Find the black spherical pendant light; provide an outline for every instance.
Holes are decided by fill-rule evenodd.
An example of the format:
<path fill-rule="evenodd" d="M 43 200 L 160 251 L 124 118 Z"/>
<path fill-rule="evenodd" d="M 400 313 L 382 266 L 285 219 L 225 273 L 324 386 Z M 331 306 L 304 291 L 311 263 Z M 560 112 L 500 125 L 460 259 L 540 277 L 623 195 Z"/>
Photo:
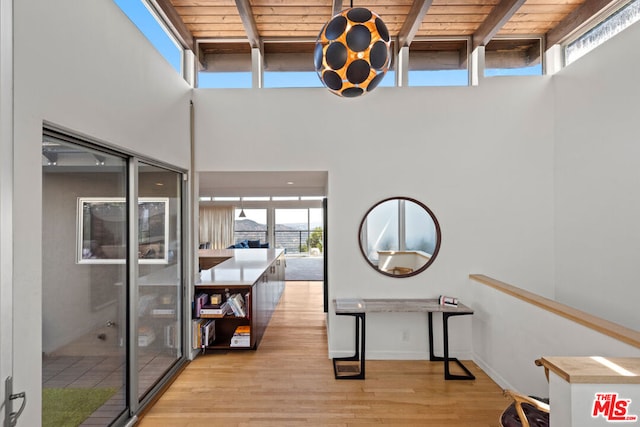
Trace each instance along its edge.
<path fill-rule="evenodd" d="M 381 82 L 389 68 L 391 61 L 391 43 L 388 30 L 380 17 L 375 13 L 365 8 L 349 8 L 336 15 L 322 28 L 316 42 L 314 56 L 315 68 L 323 84 L 334 94 L 345 97 L 356 97 L 372 90 Z"/>

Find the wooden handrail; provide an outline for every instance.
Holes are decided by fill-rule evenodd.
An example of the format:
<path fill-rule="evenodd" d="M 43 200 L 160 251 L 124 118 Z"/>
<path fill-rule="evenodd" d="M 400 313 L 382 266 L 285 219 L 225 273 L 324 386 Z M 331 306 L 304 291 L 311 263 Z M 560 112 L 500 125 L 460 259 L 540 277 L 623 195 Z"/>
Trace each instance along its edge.
<path fill-rule="evenodd" d="M 482 283 L 514 297 L 575 322 L 637 348 L 640 348 L 640 332 L 590 314 L 550 299 L 540 296 L 536 294 L 481 274 L 470 274 L 469 278 L 475 281 Z"/>

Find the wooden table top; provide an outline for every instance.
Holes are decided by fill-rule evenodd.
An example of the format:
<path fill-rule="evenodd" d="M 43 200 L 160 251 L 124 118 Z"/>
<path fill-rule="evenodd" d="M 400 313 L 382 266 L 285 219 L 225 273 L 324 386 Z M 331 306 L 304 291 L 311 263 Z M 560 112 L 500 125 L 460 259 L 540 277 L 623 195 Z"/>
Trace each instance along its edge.
<path fill-rule="evenodd" d="M 335 310 L 337 314 L 384 312 L 441 312 L 465 314 L 473 314 L 473 309 L 460 303 L 456 306 L 441 305 L 437 299 L 354 299 L 340 298 L 333 301 Z"/>

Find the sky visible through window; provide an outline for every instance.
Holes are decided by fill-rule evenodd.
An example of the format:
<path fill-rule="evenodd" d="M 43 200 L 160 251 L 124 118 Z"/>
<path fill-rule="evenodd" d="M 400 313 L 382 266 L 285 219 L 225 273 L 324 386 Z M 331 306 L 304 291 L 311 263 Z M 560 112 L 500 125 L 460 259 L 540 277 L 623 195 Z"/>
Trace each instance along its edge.
<path fill-rule="evenodd" d="M 180 75 L 181 73 L 182 53 L 180 48 L 179 48 L 143 2 L 143 0 L 113 0 L 147 38 Z"/>
<path fill-rule="evenodd" d="M 114 1 L 178 73 L 182 74 L 182 50 L 171 37 L 148 8 L 144 0 L 114 0 Z M 465 86 L 469 84 L 469 70 L 413 70 L 409 72 L 409 86 Z M 264 73 L 264 88 L 311 87 L 324 87 L 316 72 L 268 72 Z M 251 72 L 198 72 L 198 88 L 252 88 L 252 77 Z M 542 66 L 538 66 L 512 69 L 485 69 L 485 77 L 512 75 L 542 75 Z M 383 87 L 395 87 L 395 71 L 389 70 L 379 86 Z"/>

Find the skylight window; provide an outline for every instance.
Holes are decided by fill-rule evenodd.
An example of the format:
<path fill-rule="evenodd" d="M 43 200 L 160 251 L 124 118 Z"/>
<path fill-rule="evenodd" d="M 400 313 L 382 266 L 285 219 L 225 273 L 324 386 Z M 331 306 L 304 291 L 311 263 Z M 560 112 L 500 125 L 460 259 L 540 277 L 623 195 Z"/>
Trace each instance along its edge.
<path fill-rule="evenodd" d="M 182 60 L 183 50 L 161 21 L 156 14 L 144 0 L 113 0 L 138 28 L 152 44 L 180 75 L 182 75 Z"/>
<path fill-rule="evenodd" d="M 640 19 L 640 0 L 635 0 L 611 15 L 605 20 L 583 35 L 573 42 L 567 45 L 565 49 L 565 61 L 567 65 L 575 61 L 593 49 L 619 33 Z"/>

